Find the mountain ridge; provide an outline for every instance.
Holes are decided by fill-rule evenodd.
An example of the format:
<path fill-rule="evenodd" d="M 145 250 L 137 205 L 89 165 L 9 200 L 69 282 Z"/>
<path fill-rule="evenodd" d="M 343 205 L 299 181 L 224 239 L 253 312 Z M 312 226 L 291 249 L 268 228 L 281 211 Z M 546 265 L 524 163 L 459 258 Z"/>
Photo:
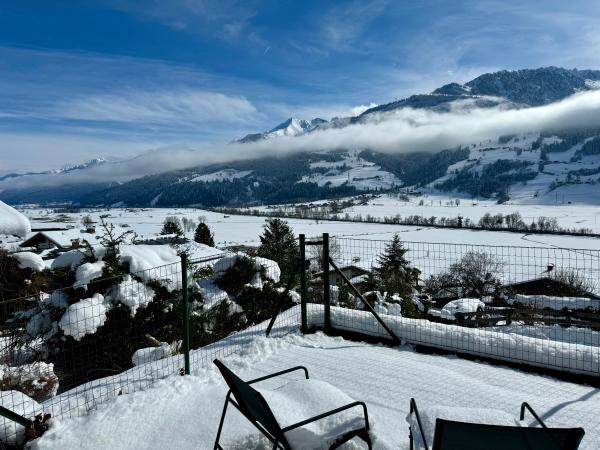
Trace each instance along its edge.
<path fill-rule="evenodd" d="M 443 147 L 432 153 L 413 151 L 396 154 L 387 154 L 374 149 L 307 152 L 291 156 L 265 157 L 169 172 L 138 178 L 119 184 L 100 183 L 80 190 L 77 185 L 47 189 L 5 190 L 1 194 L 11 202 L 72 201 L 90 205 L 108 205 L 122 202 L 129 205 L 147 206 L 161 193 L 159 206 L 194 204 L 217 206 L 224 204 L 239 204 L 320 199 L 338 195 L 352 195 L 358 192 L 395 189 L 401 186 L 425 187 L 429 189 L 456 190 L 476 196 L 507 198 L 513 190 L 532 196 L 568 186 L 596 183 L 595 175 L 600 173 L 600 147 L 600 131 L 591 129 L 581 132 L 547 134 L 539 132 L 508 136 L 449 149 Z M 450 83 L 435 89 L 430 94 L 416 94 L 403 99 L 373 107 L 356 116 L 330 119 L 304 119 L 292 117 L 264 132 L 252 133 L 232 142 L 241 145 L 266 139 L 295 138 L 302 135 L 332 128 L 339 128 L 368 122 L 403 108 L 423 109 L 441 112 L 448 111 L 457 101 L 466 101 L 472 107 L 489 108 L 501 105 L 505 108 L 523 109 L 552 103 L 566 98 L 576 93 L 600 88 L 600 71 L 548 67 L 483 74 L 463 84 Z M 529 191 L 514 186 L 537 184 L 539 188 Z M 88 167 L 77 165 L 69 170 L 87 171 Z"/>

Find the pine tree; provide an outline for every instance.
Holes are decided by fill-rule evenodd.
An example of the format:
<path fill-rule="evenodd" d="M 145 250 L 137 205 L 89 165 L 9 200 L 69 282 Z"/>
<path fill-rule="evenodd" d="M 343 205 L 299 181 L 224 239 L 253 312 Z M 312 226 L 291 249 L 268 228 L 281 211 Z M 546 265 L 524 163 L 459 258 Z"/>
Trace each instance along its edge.
<path fill-rule="evenodd" d="M 180 221 L 177 217 L 173 216 L 167 216 L 164 221 L 162 229 L 160 235 L 167 235 L 174 234 L 178 236 L 183 236 L 184 233 Z"/>
<path fill-rule="evenodd" d="M 260 238 L 261 244 L 256 255 L 276 261 L 285 277 L 281 278 L 284 280 L 296 269 L 297 262 L 299 255 L 299 251 L 295 236 L 287 221 L 282 220 L 278 218 L 270 218 L 265 222 L 263 234 Z"/>
<path fill-rule="evenodd" d="M 203 222 L 198 224 L 198 225 L 195 231 L 194 240 L 195 242 L 207 245 L 213 247 L 215 246 L 214 237 L 209 227 Z"/>
<path fill-rule="evenodd" d="M 375 277 L 380 285 L 380 290 L 382 290 L 390 295 L 397 293 L 403 298 L 410 299 L 415 283 L 416 274 L 414 269 L 404 255 L 409 251 L 403 245 L 398 234 L 395 234 L 393 238 L 385 247 L 384 253 L 378 259 L 378 266 L 373 269 Z"/>

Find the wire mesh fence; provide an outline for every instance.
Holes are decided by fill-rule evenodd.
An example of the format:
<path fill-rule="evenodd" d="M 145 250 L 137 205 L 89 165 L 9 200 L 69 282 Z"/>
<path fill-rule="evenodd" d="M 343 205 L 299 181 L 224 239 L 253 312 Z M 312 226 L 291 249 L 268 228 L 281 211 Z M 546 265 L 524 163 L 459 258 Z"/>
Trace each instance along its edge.
<path fill-rule="evenodd" d="M 131 272 L 130 267 L 112 273 L 106 265 L 87 264 L 63 275 L 62 288 L 41 288 L 37 294 L 0 302 L 0 404 L 26 417 L 49 413 L 53 416 L 69 416 L 83 414 L 109 398 L 147 388 L 157 380 L 173 374 L 184 374 L 210 364 L 214 358 L 242 351 L 259 335 L 279 336 L 300 328 L 320 328 L 388 339 L 504 361 L 594 376 L 600 375 L 600 252 L 583 249 L 490 246 L 358 239 L 322 236 L 311 239 L 300 238 L 299 261 L 283 265 L 257 256 L 252 249 L 164 265 Z M 16 443 L 20 430 L 12 421 L 0 422 L 0 441 Z"/>
<path fill-rule="evenodd" d="M 288 309 L 300 300 L 297 294 L 286 291 L 280 269 L 273 261 L 236 254 L 179 262 L 130 273 L 126 270 L 109 277 L 106 263 L 92 263 L 80 266 L 86 269 L 69 272 L 68 287 L 41 290 L 38 294 L 0 303 L 0 404 L 28 419 L 38 415 L 71 416 L 83 414 L 110 398 L 140 390 L 169 375 L 188 373 L 212 362 L 214 358 L 241 351 L 258 335 L 264 335 L 267 327 L 265 321 L 281 310 L 272 333 L 278 335 L 298 328 L 299 312 Z M 24 429 L 12 421 L 2 418 L 0 422 L 0 443 L 17 444 L 23 441 Z"/>
<path fill-rule="evenodd" d="M 510 362 L 594 376 L 600 375 L 600 294 L 599 290 L 600 252 L 584 249 L 490 246 L 444 243 L 406 242 L 396 239 L 385 241 L 331 237 L 329 245 L 330 263 L 326 274 L 323 258 L 322 238 L 309 240 L 309 301 L 313 303 L 308 323 L 330 329 L 374 336 Z M 324 303 L 323 286 L 328 281 L 331 308 Z M 371 312 L 363 300 L 374 308 Z"/>

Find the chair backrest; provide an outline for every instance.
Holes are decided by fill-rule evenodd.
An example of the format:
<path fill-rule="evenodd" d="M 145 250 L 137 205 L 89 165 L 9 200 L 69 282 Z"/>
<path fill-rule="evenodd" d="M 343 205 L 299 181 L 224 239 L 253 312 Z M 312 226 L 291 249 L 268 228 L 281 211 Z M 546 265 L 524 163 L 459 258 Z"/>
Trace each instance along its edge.
<path fill-rule="evenodd" d="M 432 450 L 504 450 L 508 449 L 515 450 L 577 450 L 585 431 L 581 428 L 551 428 L 508 426 L 477 424 L 444 420 L 437 418 Z"/>
<path fill-rule="evenodd" d="M 289 444 L 281 428 L 264 397 L 247 383 L 240 378 L 228 368 L 219 360 L 215 358 L 214 363 L 218 368 L 234 396 L 240 410 L 249 420 L 257 422 L 263 426 L 265 430 L 269 433 L 279 442 L 287 448 L 289 448 Z"/>

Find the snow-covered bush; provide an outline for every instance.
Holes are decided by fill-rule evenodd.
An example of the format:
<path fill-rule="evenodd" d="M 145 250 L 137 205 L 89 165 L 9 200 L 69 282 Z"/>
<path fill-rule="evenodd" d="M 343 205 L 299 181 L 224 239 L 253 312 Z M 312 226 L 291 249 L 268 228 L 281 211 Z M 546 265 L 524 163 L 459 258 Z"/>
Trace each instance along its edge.
<path fill-rule="evenodd" d="M 105 265 L 104 261 L 97 261 L 95 262 L 91 262 L 85 263 L 81 265 L 77 268 L 75 273 L 76 281 L 73 286 L 76 288 L 81 287 L 87 291 L 87 285 L 92 281 L 98 279 L 102 277 Z"/>
<path fill-rule="evenodd" d="M 145 308 L 154 298 L 154 291 L 148 286 L 132 278 L 129 274 L 124 276 L 123 281 L 116 286 L 113 292 L 112 298 L 115 302 L 119 302 L 126 306 L 128 306 L 132 317 L 134 317 L 139 307 Z"/>
<path fill-rule="evenodd" d="M 291 307 L 293 304 L 291 296 L 284 293 L 286 292 L 279 292 L 270 284 L 265 284 L 263 288 L 259 289 L 252 287 L 245 287 L 234 300 L 242 308 L 247 319 L 251 323 L 258 323 L 271 318 L 279 309 L 280 307 L 284 309 Z"/>
<path fill-rule="evenodd" d="M 455 321 L 457 313 L 472 313 L 482 309 L 486 306 L 479 298 L 462 298 L 448 302 L 441 310 L 430 310 L 429 314 L 437 316 L 445 320 Z"/>
<path fill-rule="evenodd" d="M 35 253 L 31 252 L 20 252 L 13 254 L 13 257 L 17 259 L 19 263 L 19 268 L 30 269 L 37 272 L 45 270 L 47 268 L 45 263 L 41 256 Z"/>
<path fill-rule="evenodd" d="M 77 302 L 69 306 L 59 321 L 59 326 L 65 335 L 72 336 L 75 340 L 79 340 L 84 336 L 88 334 L 94 334 L 99 327 L 103 325 L 106 320 L 107 304 L 104 297 L 100 294 L 95 294 L 91 297 Z"/>
<path fill-rule="evenodd" d="M 23 393 L 35 400 L 42 401 L 57 394 L 59 386 L 59 379 L 55 373 L 53 364 L 42 362 L 29 363 L 17 366 L 0 365 L 0 390 L 15 390 Z"/>

